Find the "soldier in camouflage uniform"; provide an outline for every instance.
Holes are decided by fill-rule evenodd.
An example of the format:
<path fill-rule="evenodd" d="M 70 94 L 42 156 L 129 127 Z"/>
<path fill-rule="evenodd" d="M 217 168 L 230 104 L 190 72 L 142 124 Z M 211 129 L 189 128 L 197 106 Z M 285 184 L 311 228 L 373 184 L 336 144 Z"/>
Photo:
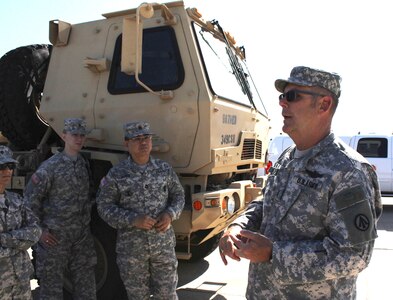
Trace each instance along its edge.
<path fill-rule="evenodd" d="M 11 181 L 12 174 L 18 162 L 12 158 L 12 152 L 7 146 L 0 146 L 0 299 L 5 299 L 26 300 L 31 299 L 30 275 L 34 272 L 27 249 L 37 242 L 41 234 L 41 230 L 38 224 L 38 220 L 29 208 L 25 206 L 22 197 L 18 194 L 4 190 Z"/>
<path fill-rule="evenodd" d="M 149 124 L 145 122 L 133 122 L 125 125 L 125 145 L 130 155 L 127 159 L 112 168 L 102 180 L 97 198 L 98 213 L 111 226 L 118 230 L 116 252 L 117 250 L 117 262 L 129 299 L 135 299 L 139 300 L 148 299 L 152 294 L 154 299 L 177 299 L 176 291 L 177 281 L 177 260 L 174 249 L 176 241 L 171 222 L 179 217 L 184 206 L 184 192 L 176 174 L 168 163 L 151 157 L 150 153 L 152 149 L 152 137 Z"/>
<path fill-rule="evenodd" d="M 36 256 L 36 271 L 40 287 L 40 299 L 49 299 L 54 300 L 63 299 L 63 285 L 64 271 L 68 268 L 73 286 L 73 299 L 87 300 L 96 298 L 94 267 L 96 263 L 96 255 L 92 236 L 89 225 L 91 217 L 92 200 L 89 196 L 89 183 L 88 162 L 79 153 L 85 141 L 87 132 L 85 120 L 76 118 L 65 119 L 62 137 L 65 143 L 64 150 L 54 155 L 42 164 L 30 179 L 25 191 L 25 195 L 32 209 L 40 219 L 40 224 L 43 230 L 39 243 L 35 246 Z"/>
<path fill-rule="evenodd" d="M 226 256 L 236 260 L 246 258 L 250 260 L 249 277 L 247 292 L 247 299 L 356 299 L 356 280 L 359 273 L 366 268 L 370 261 L 375 240 L 377 236 L 376 223 L 382 212 L 380 192 L 376 174 L 371 165 L 358 153 L 346 145 L 331 132 L 331 123 L 340 95 L 340 77 L 336 74 L 304 67 L 294 67 L 288 80 L 276 80 L 275 85 L 280 93 L 279 101 L 284 119 L 283 129 L 296 143 L 283 153 L 271 170 L 264 193 L 264 200 L 251 203 L 246 212 L 227 230 L 220 241 L 221 258 L 227 264 Z"/>

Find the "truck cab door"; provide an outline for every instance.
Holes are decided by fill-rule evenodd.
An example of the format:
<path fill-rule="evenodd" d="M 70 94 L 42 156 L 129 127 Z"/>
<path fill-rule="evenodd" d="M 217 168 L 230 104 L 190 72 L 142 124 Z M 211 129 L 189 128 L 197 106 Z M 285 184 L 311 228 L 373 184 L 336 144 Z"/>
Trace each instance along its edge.
<path fill-rule="evenodd" d="M 96 145 L 114 150 L 124 150 L 122 126 L 124 123 L 136 120 L 143 120 L 150 123 L 153 134 L 153 156 L 163 159 L 169 163 L 175 168 L 187 167 L 190 162 L 199 119 L 198 98 L 198 87 L 187 49 L 181 20 L 175 25 L 170 25 L 157 26 L 159 18 L 148 20 L 144 25 L 142 56 L 142 72 L 139 76 L 140 80 L 155 92 L 173 90 L 173 98 L 164 99 L 148 91 L 136 82 L 135 75 L 122 73 L 120 68 L 122 33 L 122 17 L 108 19 L 106 43 L 104 55 L 111 63 L 109 71 L 101 73 L 94 106 L 95 124 L 97 129 L 103 129 L 102 140 Z"/>

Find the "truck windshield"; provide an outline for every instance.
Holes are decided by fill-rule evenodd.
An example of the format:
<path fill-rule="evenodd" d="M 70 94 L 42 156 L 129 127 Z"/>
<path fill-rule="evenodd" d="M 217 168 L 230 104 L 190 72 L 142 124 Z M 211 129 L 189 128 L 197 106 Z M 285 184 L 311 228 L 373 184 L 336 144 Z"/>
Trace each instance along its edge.
<path fill-rule="evenodd" d="M 210 87 L 213 93 L 224 98 L 250 106 L 255 107 L 258 111 L 263 112 L 267 115 L 267 112 L 252 79 L 251 75 L 244 60 L 242 60 L 234 54 L 234 50 L 229 48 L 226 43 L 216 38 L 208 31 L 201 27 L 196 23 L 193 24 L 197 39 L 201 55 L 203 59 L 206 72 L 209 79 Z"/>

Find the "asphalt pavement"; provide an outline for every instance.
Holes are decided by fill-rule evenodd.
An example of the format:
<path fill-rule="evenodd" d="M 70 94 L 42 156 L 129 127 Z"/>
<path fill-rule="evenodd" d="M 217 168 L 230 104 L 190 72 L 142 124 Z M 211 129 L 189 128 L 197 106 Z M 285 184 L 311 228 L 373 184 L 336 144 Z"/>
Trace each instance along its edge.
<path fill-rule="evenodd" d="M 393 268 L 393 206 L 385 204 L 383 209 L 384 209 L 382 216 L 378 223 L 378 237 L 376 241 L 372 258 L 369 267 L 362 272 L 359 276 L 357 284 L 358 295 L 357 300 L 389 300 L 393 299 L 393 294 L 391 290 L 391 275 Z M 383 203 L 390 202 L 393 198 L 388 197 L 391 199 L 383 199 Z"/>
<path fill-rule="evenodd" d="M 189 264 L 182 262 L 179 265 L 179 281 L 178 294 L 180 300 L 219 300 L 223 299 L 234 300 L 242 300 L 247 299 L 244 297 L 247 284 L 248 262 L 244 260 L 240 262 L 232 261 L 225 267 L 222 262 L 217 249 L 203 261 L 196 264 Z M 393 198 L 383 198 L 384 208 L 382 216 L 378 223 L 378 236 L 371 261 L 368 267 L 359 275 L 357 285 L 357 300 L 389 300 L 393 299 L 393 293 L 390 289 L 391 274 L 393 269 L 393 206 L 387 204 L 393 201 Z"/>
<path fill-rule="evenodd" d="M 235 261 L 230 261 L 226 267 L 222 262 L 218 250 L 216 250 L 204 259 L 196 263 L 191 263 L 180 261 L 178 269 L 179 279 L 177 292 L 180 300 L 245 300 L 245 292 L 247 284 L 248 270 L 248 263 L 245 259 L 239 262 Z M 369 267 L 360 274 L 358 279 L 357 286 L 358 295 L 356 300 L 389 300 L 393 299 L 393 294 L 390 290 L 391 279 L 391 275 L 393 268 L 393 205 L 384 205 L 384 211 L 382 216 L 378 223 L 378 236 L 371 261 Z M 37 287 L 36 282 L 32 280 L 32 290 Z M 390 201 L 393 199 L 384 199 Z"/>

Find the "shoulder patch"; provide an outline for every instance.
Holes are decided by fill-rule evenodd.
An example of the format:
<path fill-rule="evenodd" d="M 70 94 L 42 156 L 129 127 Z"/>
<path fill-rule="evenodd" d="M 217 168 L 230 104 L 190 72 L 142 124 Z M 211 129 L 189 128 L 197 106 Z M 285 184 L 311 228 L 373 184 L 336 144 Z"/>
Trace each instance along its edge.
<path fill-rule="evenodd" d="M 351 245 L 355 245 L 367 242 L 373 240 L 377 237 L 375 222 L 372 211 L 372 209 L 363 189 L 360 185 L 341 192 L 337 195 L 335 199 L 337 211 L 341 218 L 342 230 L 346 231 L 346 242 Z"/>

